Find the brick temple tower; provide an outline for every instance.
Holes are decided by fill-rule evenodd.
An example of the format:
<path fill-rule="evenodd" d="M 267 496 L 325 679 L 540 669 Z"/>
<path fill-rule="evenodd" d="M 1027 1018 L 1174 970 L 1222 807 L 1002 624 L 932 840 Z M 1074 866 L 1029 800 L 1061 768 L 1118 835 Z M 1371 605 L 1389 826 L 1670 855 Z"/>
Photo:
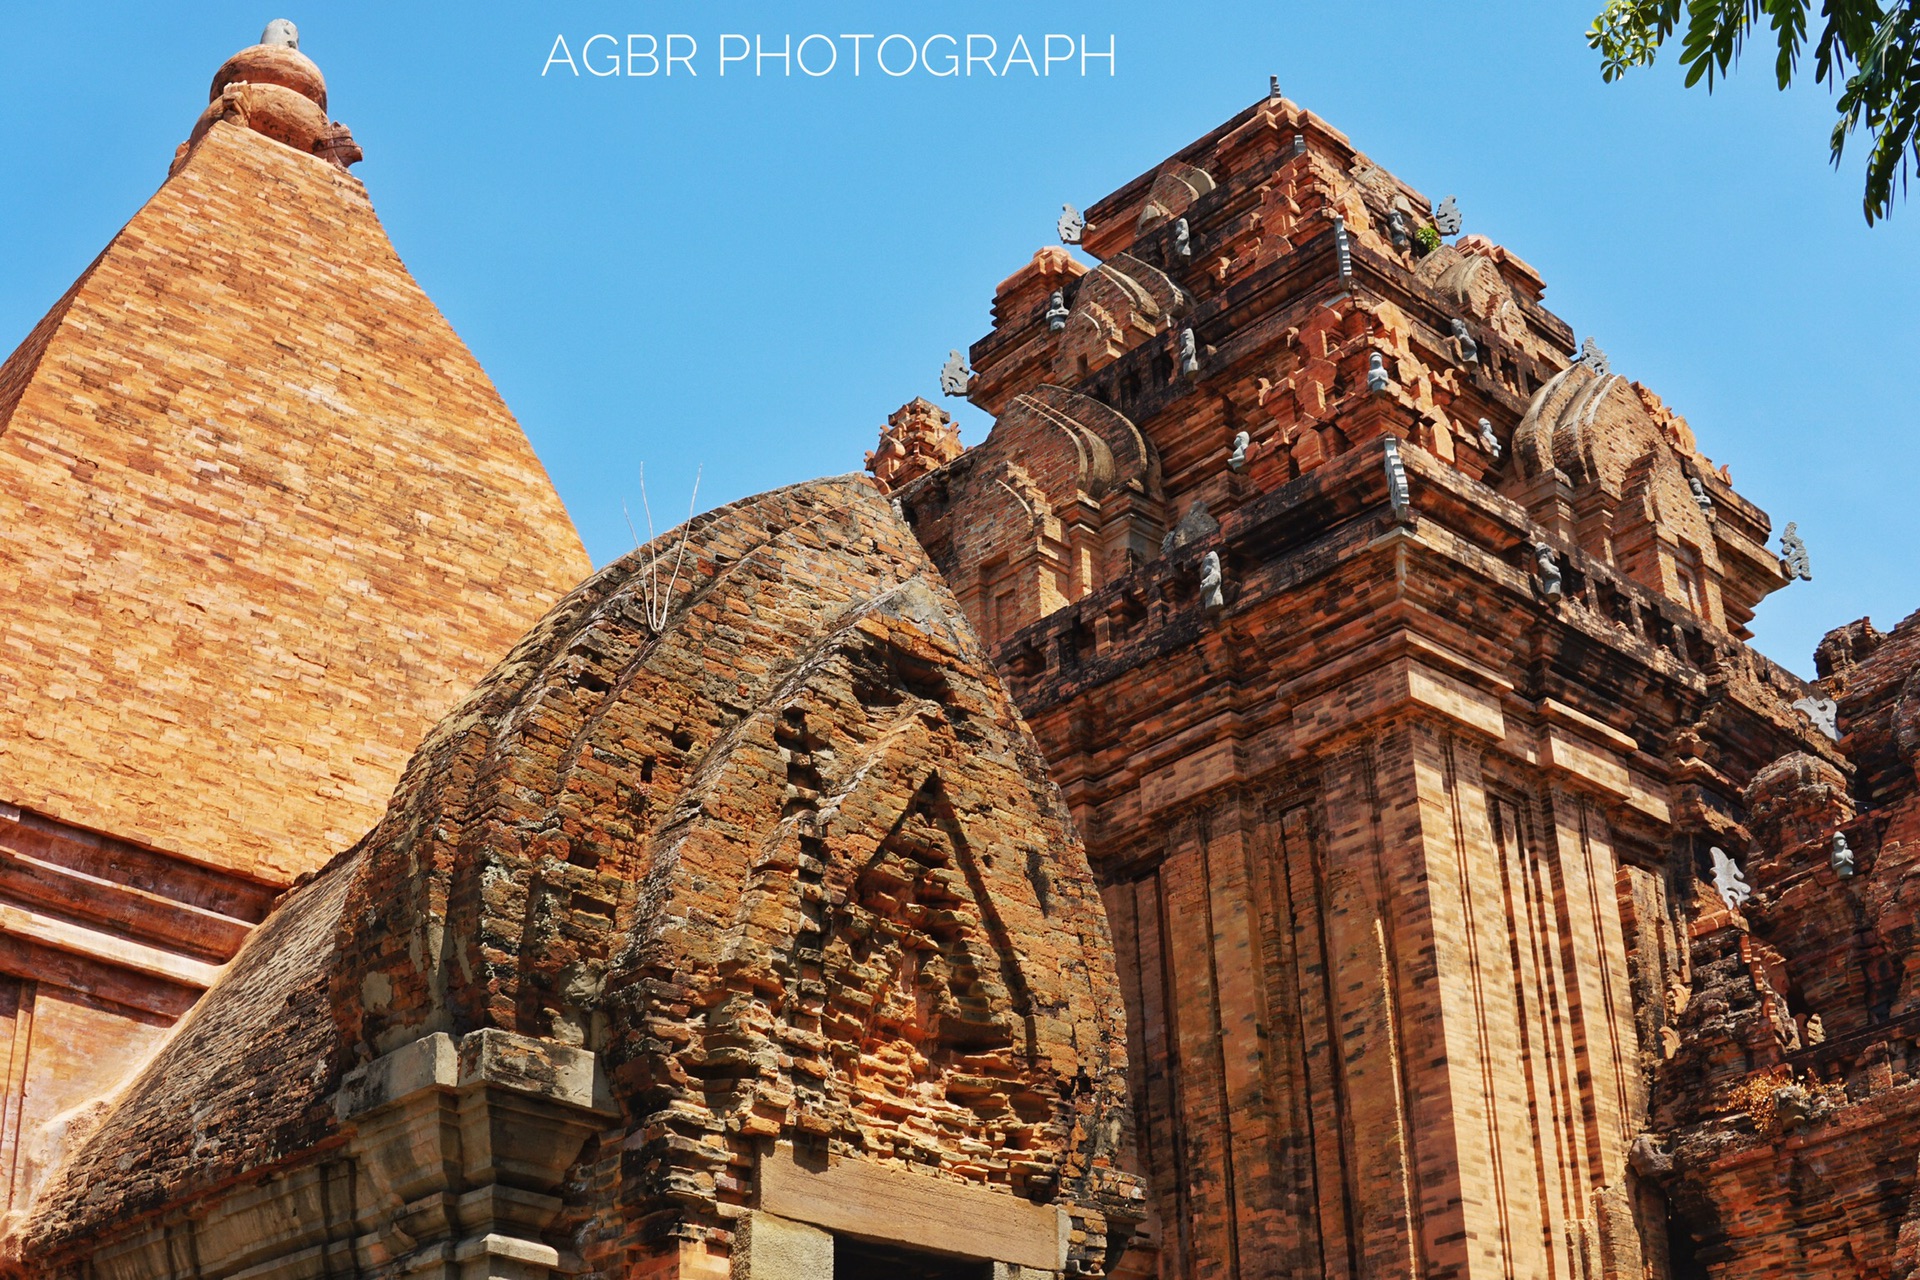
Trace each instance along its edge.
<path fill-rule="evenodd" d="M 284 889 L 373 826 L 418 738 L 590 564 L 543 467 L 479 366 L 398 259 L 349 165 L 361 156 L 346 129 L 328 120 L 325 82 L 285 22 L 220 67 L 206 108 L 161 186 L 0 368 L 0 917 L 0 1212 L 18 1210 L 102 1097 L 155 1047 Z"/>
<path fill-rule="evenodd" d="M 1045 248 L 996 290 L 992 332 L 971 347 L 970 400 L 996 417 L 985 442 L 894 493 L 992 651 L 1064 787 L 1103 885 L 1123 980 L 1140 1161 L 1157 1209 L 1123 1270 L 1166 1277 L 1662 1277 L 1715 1228 L 1695 1218 L 1675 1245 L 1648 1110 L 1693 980 L 1693 935 L 1746 936 L 1706 885 L 1714 847 L 1746 856 L 1745 782 L 1790 752 L 1839 769 L 1837 744 L 1792 705 L 1813 691 L 1745 644 L 1756 603 L 1791 580 L 1767 520 L 1698 449 L 1686 423 L 1541 305 L 1542 279 L 1518 256 L 1460 227 L 1312 114 L 1275 97 L 1247 110 L 1088 209 L 1081 246 L 1097 265 Z"/>

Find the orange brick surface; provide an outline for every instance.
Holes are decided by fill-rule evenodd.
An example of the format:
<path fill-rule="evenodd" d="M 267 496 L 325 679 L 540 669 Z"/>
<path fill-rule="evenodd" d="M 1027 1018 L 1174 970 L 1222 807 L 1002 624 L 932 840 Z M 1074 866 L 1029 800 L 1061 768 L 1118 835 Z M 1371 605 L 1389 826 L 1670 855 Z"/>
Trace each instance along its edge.
<path fill-rule="evenodd" d="M 412 745 L 539 613 L 591 567 L 531 448 L 471 355 L 395 256 L 358 179 L 237 123 L 219 122 L 0 370 L 0 801 L 283 885 L 371 827 Z"/>

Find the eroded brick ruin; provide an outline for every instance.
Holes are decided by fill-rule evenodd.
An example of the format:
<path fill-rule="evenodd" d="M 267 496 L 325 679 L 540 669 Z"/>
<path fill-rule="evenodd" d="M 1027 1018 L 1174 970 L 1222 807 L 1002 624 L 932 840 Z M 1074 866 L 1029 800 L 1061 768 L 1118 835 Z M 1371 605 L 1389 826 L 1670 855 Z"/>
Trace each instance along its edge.
<path fill-rule="evenodd" d="M 1541 277 L 1484 237 L 1441 235 L 1430 203 L 1294 103 L 1269 97 L 1086 210 L 1081 259 L 1051 246 L 1000 284 L 964 389 L 995 425 L 972 449 L 925 399 L 901 407 L 860 475 L 804 484 L 722 507 L 591 577 L 514 639 L 585 566 L 579 544 L 511 418 L 379 234 L 313 65 L 271 31 L 228 63 L 169 181 L 0 373 L 0 565 L 23 608 L 5 622 L 0 966 L 14 1007 L 0 1165 L 12 1177 L 5 1263 L 26 1277 L 1038 1277 L 1909 1277 L 1919 1265 L 1916 903 L 1920 892 L 1920 614 L 1883 636 L 1863 620 L 1828 636 L 1811 686 L 1746 645 L 1755 606 L 1806 566 L 1668 407 L 1542 306 Z M 125 305 L 135 295 L 188 298 L 187 314 Z"/>

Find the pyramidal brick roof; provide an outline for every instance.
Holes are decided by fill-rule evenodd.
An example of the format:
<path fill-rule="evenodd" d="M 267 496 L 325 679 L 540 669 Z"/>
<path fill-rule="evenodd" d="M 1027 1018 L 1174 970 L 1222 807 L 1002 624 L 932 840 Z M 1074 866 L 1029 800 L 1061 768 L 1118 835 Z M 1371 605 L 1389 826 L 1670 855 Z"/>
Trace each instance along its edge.
<path fill-rule="evenodd" d="M 398 259 L 360 183 L 343 168 L 360 154 L 343 128 L 327 123 L 318 69 L 291 48 L 261 44 L 231 58 L 169 178 L 0 369 L 0 773 L 0 801 L 281 884 L 352 843 L 374 823 L 417 740 L 557 598 L 590 571 L 590 562 L 539 460 L 479 365 Z"/>

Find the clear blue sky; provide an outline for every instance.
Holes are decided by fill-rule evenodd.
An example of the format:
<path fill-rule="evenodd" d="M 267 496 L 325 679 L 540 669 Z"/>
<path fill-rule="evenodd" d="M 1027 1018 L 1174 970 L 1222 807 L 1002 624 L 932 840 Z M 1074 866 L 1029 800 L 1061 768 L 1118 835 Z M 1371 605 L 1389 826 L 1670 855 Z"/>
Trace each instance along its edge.
<path fill-rule="evenodd" d="M 15 4 L 0 11 L 0 126 L 9 142 L 0 209 L 0 348 L 11 349 L 157 185 L 204 102 L 212 71 L 274 16 L 292 17 L 368 158 L 357 167 L 400 253 L 488 370 L 550 471 L 597 563 L 630 547 L 620 502 L 638 509 L 639 463 L 664 525 L 684 514 L 694 467 L 704 465 L 700 506 L 860 464 L 886 414 L 916 393 L 935 398 L 940 359 L 985 333 L 993 285 L 1051 240 L 1060 203 L 1088 204 L 1265 93 L 1269 73 L 1379 162 L 1434 197 L 1457 193 L 1469 230 L 1493 236 L 1543 272 L 1547 304 L 1690 419 L 1703 447 L 1776 522 L 1798 521 L 1816 573 L 1764 603 L 1755 626 L 1761 649 L 1804 674 L 1824 630 L 1868 613 L 1884 629 L 1920 605 L 1912 500 L 1920 337 L 1920 203 L 1873 230 L 1862 223 L 1858 164 L 1829 168 L 1830 94 L 1817 85 L 1776 93 L 1764 51 L 1715 94 L 1682 90 L 1670 64 L 1605 87 L 1581 36 L 1600 0 L 1463 4 L 1280 0 L 1227 4 L 409 4 Z M 717 65 L 723 33 L 798 40 L 811 33 L 991 34 L 1001 48 L 1057 31 L 1115 43 L 1115 73 L 990 76 L 877 75 L 866 44 L 861 76 L 849 75 L 850 41 L 826 77 Z M 559 34 L 575 53 L 595 33 L 695 36 L 694 78 L 540 75 Z M 957 413 L 971 443 L 987 425 L 970 407 Z"/>

